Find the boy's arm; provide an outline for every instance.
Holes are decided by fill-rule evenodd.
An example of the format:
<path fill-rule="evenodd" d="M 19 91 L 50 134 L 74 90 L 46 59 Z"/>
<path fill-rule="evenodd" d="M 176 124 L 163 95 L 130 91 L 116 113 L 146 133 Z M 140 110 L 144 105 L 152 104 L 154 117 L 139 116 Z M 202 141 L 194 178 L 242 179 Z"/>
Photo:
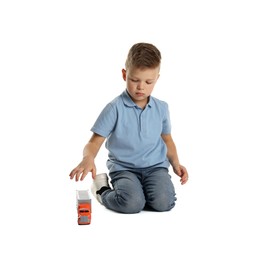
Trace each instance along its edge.
<path fill-rule="evenodd" d="M 167 147 L 167 157 L 169 161 L 172 166 L 174 173 L 181 177 L 181 184 L 185 184 L 188 180 L 188 173 L 185 167 L 180 164 L 179 161 L 179 160 L 176 147 L 171 135 L 172 134 L 162 134 L 161 136 Z"/>
<path fill-rule="evenodd" d="M 79 165 L 71 171 L 70 175 L 69 175 L 72 180 L 75 176 L 75 180 L 78 181 L 80 177 L 80 180 L 83 180 L 89 172 L 92 172 L 92 178 L 94 179 L 96 175 L 96 167 L 94 161 L 94 160 L 103 143 L 105 139 L 105 137 L 99 135 L 95 133 L 94 133 L 89 141 L 85 146 L 83 150 L 83 158 Z"/>
<path fill-rule="evenodd" d="M 91 138 L 87 144 L 85 146 L 83 152 L 83 158 L 88 157 L 95 158 L 103 143 L 106 138 L 95 133 L 94 132 Z"/>

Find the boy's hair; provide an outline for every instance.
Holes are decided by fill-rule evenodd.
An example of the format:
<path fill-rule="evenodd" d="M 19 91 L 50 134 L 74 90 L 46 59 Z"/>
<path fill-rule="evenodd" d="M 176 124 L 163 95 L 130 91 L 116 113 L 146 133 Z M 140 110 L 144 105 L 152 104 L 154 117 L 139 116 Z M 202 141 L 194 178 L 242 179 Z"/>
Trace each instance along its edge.
<path fill-rule="evenodd" d="M 147 43 L 142 43 L 137 43 L 133 45 L 130 49 L 128 53 L 127 59 L 125 64 L 126 68 L 126 69 L 133 68 L 143 69 L 146 68 L 156 68 L 160 66 L 161 60 L 161 54 L 159 50 L 153 44 Z"/>

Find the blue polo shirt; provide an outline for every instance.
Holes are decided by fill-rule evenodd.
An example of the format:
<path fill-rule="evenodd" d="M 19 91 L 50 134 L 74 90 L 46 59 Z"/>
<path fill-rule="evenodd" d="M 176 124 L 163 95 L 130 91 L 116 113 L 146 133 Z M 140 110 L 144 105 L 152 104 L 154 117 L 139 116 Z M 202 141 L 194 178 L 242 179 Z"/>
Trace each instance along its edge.
<path fill-rule="evenodd" d="M 149 102 L 144 109 L 137 106 L 132 100 L 126 90 L 122 94 L 107 104 L 98 117 L 91 130 L 95 133 L 107 138 L 105 146 L 109 150 L 108 157 L 107 166 L 110 172 L 130 169 L 135 168 L 158 167 L 169 167 L 169 162 L 166 155 L 167 151 L 167 148 L 160 134 L 171 134 L 171 127 L 168 107 L 167 103 L 151 96 L 150 97 Z"/>

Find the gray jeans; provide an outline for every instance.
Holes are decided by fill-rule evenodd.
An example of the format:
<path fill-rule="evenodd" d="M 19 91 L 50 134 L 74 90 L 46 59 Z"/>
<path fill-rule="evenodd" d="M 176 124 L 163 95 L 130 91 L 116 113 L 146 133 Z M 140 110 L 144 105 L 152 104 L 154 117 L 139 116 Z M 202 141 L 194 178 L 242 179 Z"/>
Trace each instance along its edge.
<path fill-rule="evenodd" d="M 138 213 L 146 207 L 156 211 L 170 211 L 175 205 L 176 198 L 175 195 L 175 190 L 167 168 L 147 168 L 143 169 L 137 169 L 121 171 L 110 173 L 111 183 L 114 189 L 103 192 L 101 196 L 104 206 L 109 209 L 122 213 Z"/>

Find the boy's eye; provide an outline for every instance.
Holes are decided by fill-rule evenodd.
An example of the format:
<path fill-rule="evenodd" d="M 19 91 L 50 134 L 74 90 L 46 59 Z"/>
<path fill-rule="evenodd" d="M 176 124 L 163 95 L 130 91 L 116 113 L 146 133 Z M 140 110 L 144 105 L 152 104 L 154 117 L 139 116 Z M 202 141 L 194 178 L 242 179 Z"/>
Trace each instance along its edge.
<path fill-rule="evenodd" d="M 139 80 L 137 79 L 130 79 L 131 81 L 135 83 L 139 82 Z M 146 84 L 150 85 L 150 84 L 154 83 L 152 82 L 147 81 Z"/>

